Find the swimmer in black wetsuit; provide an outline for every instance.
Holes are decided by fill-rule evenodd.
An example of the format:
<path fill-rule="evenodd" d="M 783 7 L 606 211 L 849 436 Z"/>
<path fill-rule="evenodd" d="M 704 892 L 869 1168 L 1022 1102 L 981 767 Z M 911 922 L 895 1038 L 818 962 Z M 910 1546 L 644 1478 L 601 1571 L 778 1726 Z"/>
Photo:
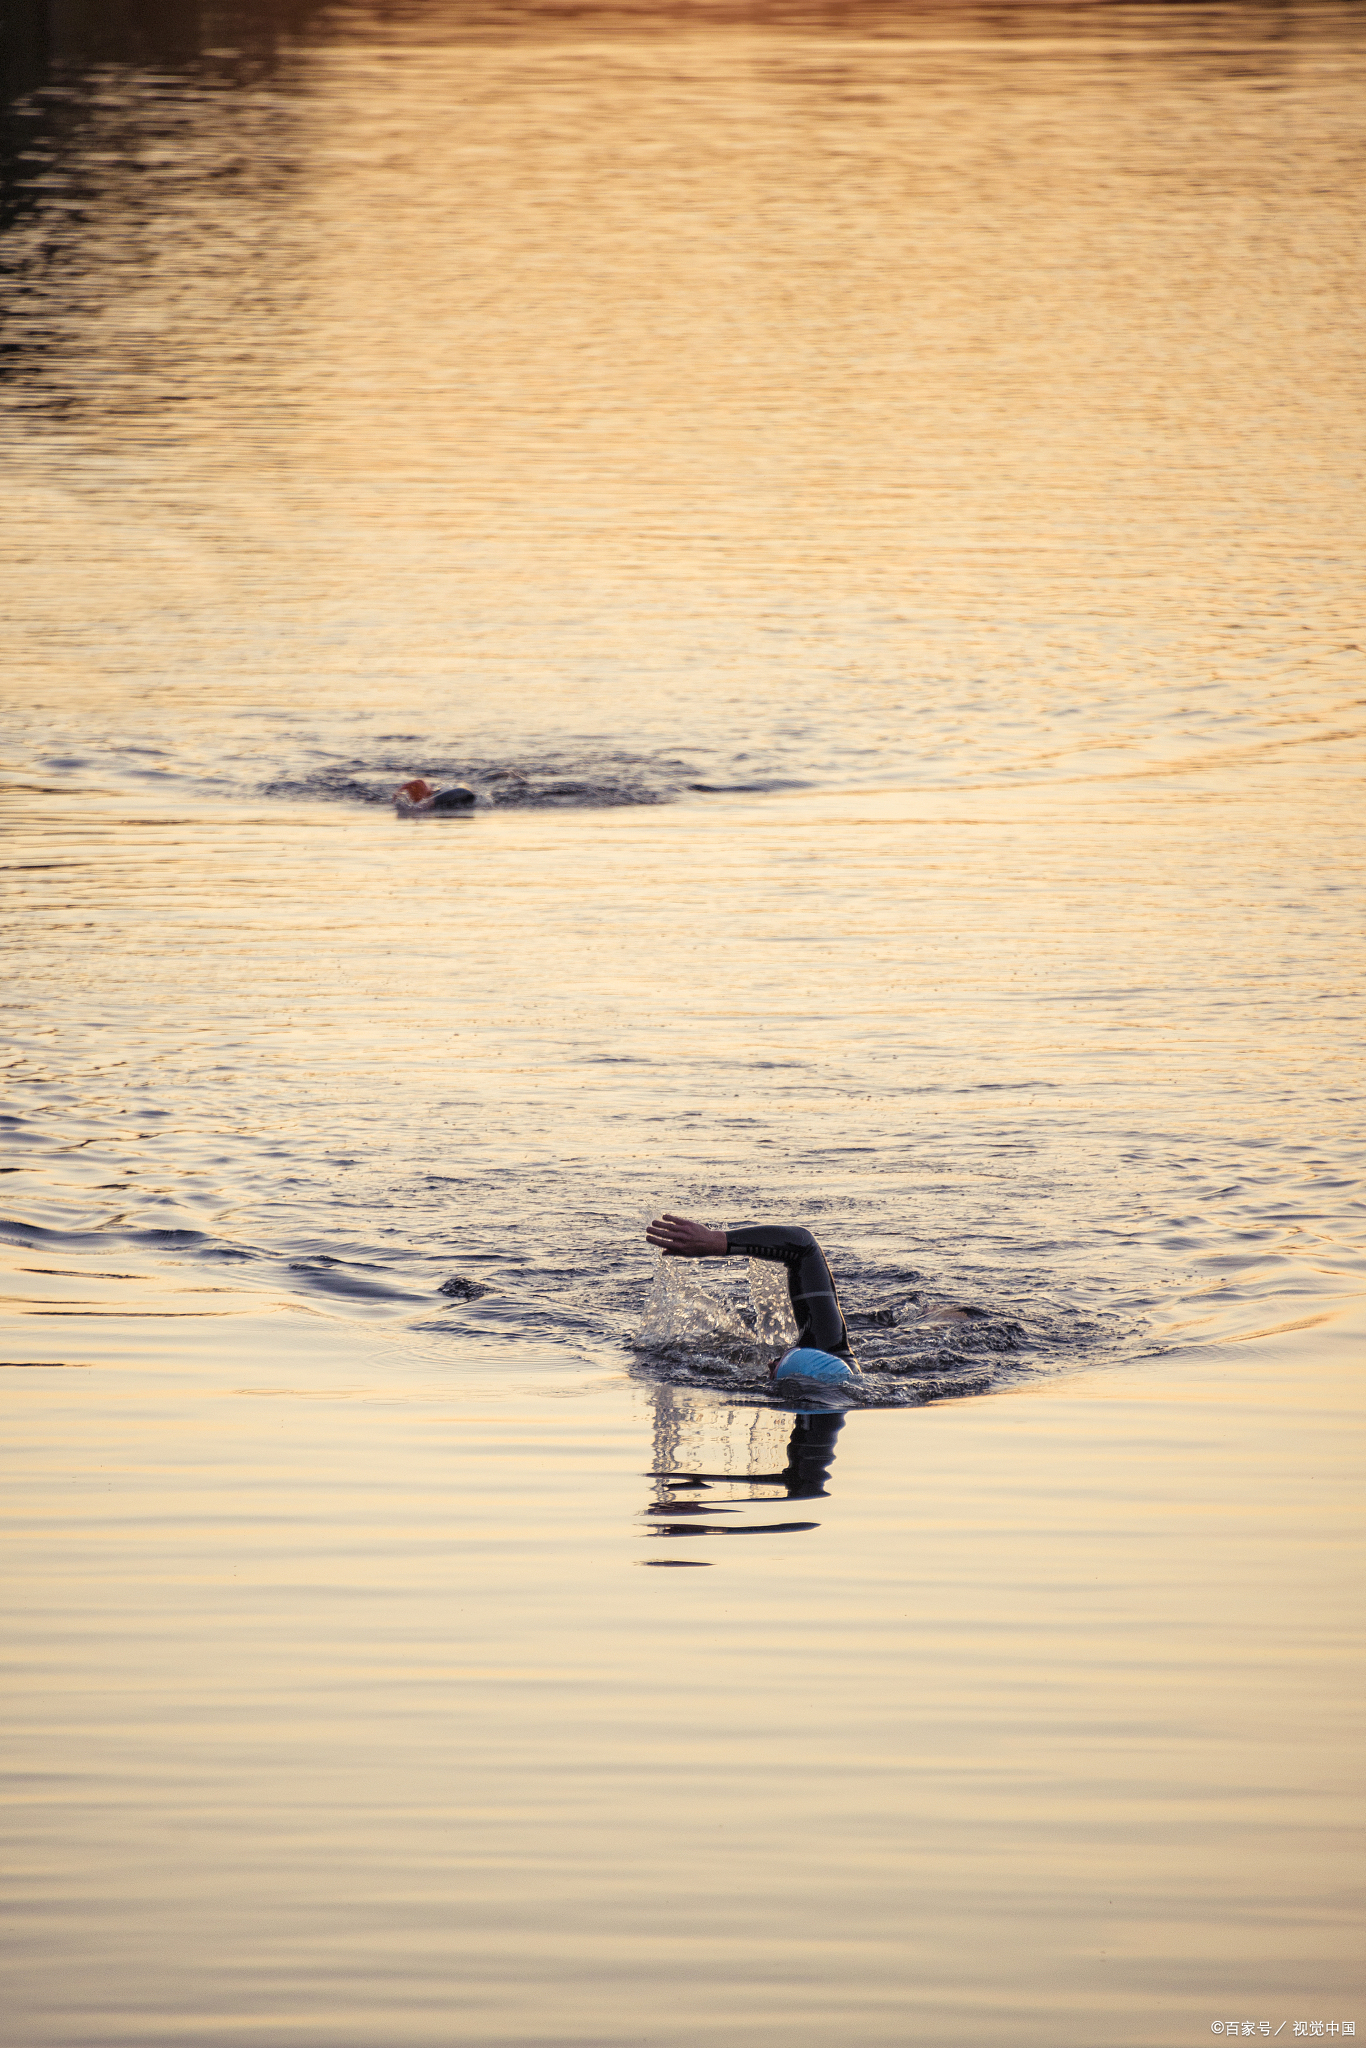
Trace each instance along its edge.
<path fill-rule="evenodd" d="M 393 800 L 396 809 L 401 816 L 468 810 L 476 804 L 475 793 L 458 784 L 437 788 L 424 778 L 416 778 L 401 785 L 394 793 Z"/>
<path fill-rule="evenodd" d="M 783 1264 L 787 1269 L 789 1294 L 798 1329 L 798 1346 L 837 1357 L 856 1373 L 860 1370 L 852 1355 L 848 1332 L 827 1262 L 813 1234 L 804 1228 L 778 1225 L 745 1225 L 729 1231 L 714 1230 L 668 1213 L 648 1226 L 647 1240 L 667 1257 L 698 1258 L 740 1256 Z"/>

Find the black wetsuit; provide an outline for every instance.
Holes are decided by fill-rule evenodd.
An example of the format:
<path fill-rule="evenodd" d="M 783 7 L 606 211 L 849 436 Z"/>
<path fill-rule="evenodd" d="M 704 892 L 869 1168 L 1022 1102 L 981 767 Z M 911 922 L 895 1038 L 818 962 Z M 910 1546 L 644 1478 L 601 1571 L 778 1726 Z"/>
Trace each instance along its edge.
<path fill-rule="evenodd" d="M 821 1350 L 842 1358 L 858 1369 L 851 1352 L 848 1333 L 828 1264 L 813 1234 L 804 1228 L 772 1225 L 746 1225 L 727 1231 L 727 1254 L 783 1264 L 787 1268 L 789 1295 L 797 1323 L 800 1346 Z"/>

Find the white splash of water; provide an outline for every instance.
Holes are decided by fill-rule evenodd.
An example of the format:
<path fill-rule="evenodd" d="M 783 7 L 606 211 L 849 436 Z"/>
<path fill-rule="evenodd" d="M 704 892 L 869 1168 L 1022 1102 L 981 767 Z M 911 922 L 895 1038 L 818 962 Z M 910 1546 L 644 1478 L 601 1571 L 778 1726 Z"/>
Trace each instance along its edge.
<path fill-rule="evenodd" d="M 762 1349 L 787 1350 L 797 1341 L 798 1330 L 789 1299 L 786 1268 L 769 1262 L 750 1260 L 747 1265 L 750 1296 L 755 1314 L 754 1342 Z"/>
<path fill-rule="evenodd" d="M 698 1270 L 680 1261 L 661 1259 L 657 1262 L 635 1340 L 649 1347 L 681 1346 L 706 1350 L 719 1344 L 743 1346 L 765 1352 L 789 1349 L 798 1334 L 788 1299 L 785 1270 L 762 1262 L 748 1261 L 749 1294 L 754 1314 L 754 1327 L 727 1301 L 709 1287 Z"/>
<path fill-rule="evenodd" d="M 660 1258 L 657 1263 L 636 1340 L 648 1346 L 686 1345 L 703 1347 L 718 1342 L 753 1344 L 753 1335 L 732 1308 L 705 1285 L 699 1274 L 680 1261 Z"/>

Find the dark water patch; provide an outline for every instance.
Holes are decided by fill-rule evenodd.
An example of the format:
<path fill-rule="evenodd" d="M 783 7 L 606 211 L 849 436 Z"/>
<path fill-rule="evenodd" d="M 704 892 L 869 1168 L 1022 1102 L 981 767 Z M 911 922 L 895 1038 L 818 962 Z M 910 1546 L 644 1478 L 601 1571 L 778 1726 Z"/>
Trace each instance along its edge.
<path fill-rule="evenodd" d="M 746 1365 L 674 1351 L 669 1353 L 639 1353 L 634 1370 L 640 1379 L 723 1396 L 731 1405 L 770 1408 L 808 1416 L 835 1415 L 853 1408 L 904 1407 L 992 1392 L 1023 1377 L 1022 1373 L 1000 1371 L 978 1360 L 947 1355 L 932 1362 L 920 1359 L 869 1371 L 866 1365 L 860 1377 L 834 1385 L 789 1380 L 775 1385 L 764 1366 L 751 1362 Z"/>
<path fill-rule="evenodd" d="M 335 1258 L 321 1257 L 316 1259 L 288 1262 L 288 1271 L 298 1276 L 303 1284 L 321 1293 L 358 1301 L 420 1301 L 426 1298 L 412 1289 L 399 1286 L 386 1279 L 372 1279 L 368 1274 L 382 1272 L 383 1268 L 365 1267 Z"/>
<path fill-rule="evenodd" d="M 486 1285 L 460 1276 L 451 1276 L 437 1289 L 438 1293 L 455 1299 L 468 1300 L 479 1299 L 490 1291 Z"/>
<path fill-rule="evenodd" d="M 321 771 L 294 777 L 279 777 L 262 784 L 259 793 L 264 797 L 384 805 L 392 801 L 393 790 L 376 781 L 368 781 L 337 771 Z"/>
<path fill-rule="evenodd" d="M 327 1254 L 317 1254 L 305 1259 L 289 1262 L 290 1270 L 307 1271 L 350 1267 L 365 1271 L 381 1271 L 382 1267 L 363 1261 L 347 1260 Z"/>
<path fill-rule="evenodd" d="M 111 1280 L 137 1280 L 145 1278 L 145 1275 L 119 1272 L 102 1272 L 97 1270 L 36 1267 L 25 1267 L 18 1270 L 51 1277 L 70 1277 L 88 1280 L 98 1279 Z"/>
<path fill-rule="evenodd" d="M 401 783 L 419 775 L 437 787 L 456 785 L 473 793 L 474 808 L 612 808 L 661 804 L 675 799 L 687 785 L 681 763 L 621 755 L 572 757 L 556 756 L 538 761 L 451 757 L 441 749 L 413 745 L 402 755 L 394 754 L 378 761 L 355 759 L 271 777 L 257 785 L 256 793 L 266 798 L 388 806 Z M 458 815 L 468 807 L 461 803 L 449 814 Z M 447 815 L 445 808 L 428 815 Z"/>
<path fill-rule="evenodd" d="M 714 1528 L 700 1527 L 689 1524 L 661 1524 L 650 1531 L 653 1535 L 678 1538 L 683 1537 L 766 1535 L 810 1532 L 819 1527 L 818 1523 L 810 1521 L 791 1521 L 730 1528 Z"/>
<path fill-rule="evenodd" d="M 780 777 L 770 777 L 747 781 L 725 782 L 691 781 L 686 786 L 690 791 L 708 794 L 765 794 L 780 791 L 812 788 L 816 786 L 811 780 Z"/>
<path fill-rule="evenodd" d="M 730 1515 L 738 1512 L 737 1507 L 696 1502 L 681 1502 L 665 1506 L 653 1505 L 644 1511 L 647 1516 L 654 1517 L 685 1515 L 698 1516 Z"/>
<path fill-rule="evenodd" d="M 108 1233 L 99 1229 L 85 1230 L 59 1230 L 28 1223 L 22 1219 L 0 1218 L 0 1242 L 9 1243 L 25 1249 L 33 1249 L 48 1246 L 77 1250 L 105 1241 Z"/>
<path fill-rule="evenodd" d="M 754 1272 L 724 1270 L 714 1279 L 660 1265 L 642 1326 L 631 1343 L 635 1371 L 643 1378 L 723 1395 L 735 1403 L 821 1412 L 873 1406 L 904 1406 L 986 1392 L 1122 1352 L 1134 1339 L 1135 1325 L 1121 1316 L 1097 1317 L 1040 1297 L 1028 1303 L 955 1300 L 928 1286 L 905 1291 L 888 1285 L 894 1277 L 867 1260 L 842 1261 L 841 1296 L 860 1375 L 836 1386 L 794 1380 L 775 1385 L 768 1369 L 795 1339 L 795 1327 L 776 1314 L 760 1268 L 760 1295 L 746 1301 L 738 1290 L 756 1285 Z M 866 1286 L 873 1300 L 864 1308 L 858 1298 Z M 989 1292 L 975 1271 L 974 1286 Z"/>

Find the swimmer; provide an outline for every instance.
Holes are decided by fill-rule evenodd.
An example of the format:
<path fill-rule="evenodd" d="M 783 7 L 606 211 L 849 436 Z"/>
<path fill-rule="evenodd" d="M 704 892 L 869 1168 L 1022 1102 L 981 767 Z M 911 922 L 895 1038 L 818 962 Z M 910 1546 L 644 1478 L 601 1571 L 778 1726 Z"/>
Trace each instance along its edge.
<path fill-rule="evenodd" d="M 834 1381 L 860 1376 L 860 1369 L 852 1355 L 847 1328 L 825 1256 L 811 1232 L 800 1227 L 777 1225 L 744 1225 L 728 1231 L 717 1230 L 668 1214 L 650 1224 L 646 1239 L 667 1257 L 696 1258 L 739 1256 L 782 1264 L 787 1268 L 789 1296 L 798 1327 L 798 1345 L 770 1365 L 769 1372 L 774 1381 L 798 1378 Z"/>
<path fill-rule="evenodd" d="M 400 816 L 406 816 L 464 810 L 473 806 L 476 801 L 475 793 L 460 785 L 450 785 L 438 788 L 424 778 L 416 778 L 402 784 L 393 794 L 393 801 Z"/>

